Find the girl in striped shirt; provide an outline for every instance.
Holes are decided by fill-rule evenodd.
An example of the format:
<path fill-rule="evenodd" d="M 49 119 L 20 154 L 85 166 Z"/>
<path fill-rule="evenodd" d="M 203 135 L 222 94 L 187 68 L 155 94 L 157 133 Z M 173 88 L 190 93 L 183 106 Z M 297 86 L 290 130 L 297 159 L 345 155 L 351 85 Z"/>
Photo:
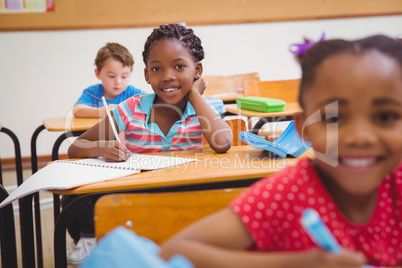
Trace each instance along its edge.
<path fill-rule="evenodd" d="M 202 147 L 202 135 L 204 135 L 211 148 L 217 152 L 223 153 L 230 149 L 232 138 L 231 129 L 214 108 L 205 102 L 202 96 L 205 89 L 205 83 L 202 77 L 203 67 L 201 61 L 204 57 L 204 51 L 199 38 L 194 34 L 193 30 L 177 24 L 169 24 L 155 28 L 145 43 L 143 58 L 146 67 L 144 71 L 146 80 L 151 86 L 155 93 L 146 95 L 135 95 L 113 108 L 112 123 L 107 117 L 77 138 L 68 150 L 69 158 L 101 157 L 106 161 L 126 161 L 132 153 L 144 153 L 196 149 Z M 82 208 L 69 222 L 68 230 L 74 241 L 71 252 L 66 256 L 69 263 L 78 264 L 85 260 L 96 244 L 93 219 L 93 205 L 89 205 Z M 125 137 L 124 142 L 116 142 L 111 123 L 115 125 L 119 132 L 125 131 Z M 75 196 L 71 195 L 62 197 L 62 208 L 66 207 Z"/>
<path fill-rule="evenodd" d="M 154 93 L 147 95 L 136 95 L 117 106 L 113 110 L 113 122 L 120 133 L 125 130 L 125 143 L 120 143 L 116 141 L 108 118 L 106 117 L 99 123 L 80 136 L 70 147 L 68 153 L 70 158 L 101 157 L 106 161 L 125 161 L 133 153 L 140 153 L 194 149 L 200 148 L 202 144 L 202 135 L 204 135 L 210 146 L 217 152 L 226 152 L 231 146 L 232 135 L 230 128 L 220 116 L 218 112 L 203 99 L 202 95 L 205 89 L 205 83 L 202 77 L 203 67 L 201 62 L 204 57 L 204 51 L 199 38 L 194 34 L 193 30 L 177 24 L 167 24 L 154 29 L 144 45 L 143 58 L 146 67 L 144 71 L 146 81 L 151 85 Z"/>

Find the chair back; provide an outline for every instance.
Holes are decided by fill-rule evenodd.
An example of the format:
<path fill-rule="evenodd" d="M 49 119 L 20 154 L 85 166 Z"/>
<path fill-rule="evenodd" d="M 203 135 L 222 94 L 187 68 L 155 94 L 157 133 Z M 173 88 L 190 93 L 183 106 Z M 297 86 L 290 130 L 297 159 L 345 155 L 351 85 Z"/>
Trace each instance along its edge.
<path fill-rule="evenodd" d="M 272 98 L 279 99 L 283 100 L 288 103 L 294 102 L 298 102 L 298 95 L 300 79 L 294 79 L 292 80 L 270 81 L 253 81 L 249 83 L 244 85 L 244 96 L 252 96 Z"/>
<path fill-rule="evenodd" d="M 95 205 L 95 225 L 96 235 L 98 240 L 117 226 L 123 226 L 133 231 L 139 235 L 153 240 L 155 243 L 160 244 L 167 239 L 185 227 L 201 218 L 226 207 L 230 201 L 247 188 L 233 188 L 231 189 L 222 189 L 191 191 L 160 193 L 141 193 L 111 194 L 105 195 L 99 198 Z"/>
<path fill-rule="evenodd" d="M 213 97 L 216 95 L 228 93 L 232 92 L 236 93 L 236 89 L 243 88 L 243 85 L 252 81 L 259 81 L 260 79 L 259 75 L 256 71 L 255 73 L 250 73 L 234 75 L 221 76 L 213 75 L 204 75 L 204 79 L 207 83 L 205 92 L 203 97 Z"/>
<path fill-rule="evenodd" d="M 240 132 L 245 131 L 247 131 L 247 128 L 245 120 L 238 118 L 234 118 L 232 119 L 228 119 L 224 121 L 230 126 L 233 135 L 232 146 L 239 146 L 246 145 L 248 144 L 239 139 L 239 136 Z M 210 146 L 209 145 L 203 134 L 203 148 L 207 148 Z"/>

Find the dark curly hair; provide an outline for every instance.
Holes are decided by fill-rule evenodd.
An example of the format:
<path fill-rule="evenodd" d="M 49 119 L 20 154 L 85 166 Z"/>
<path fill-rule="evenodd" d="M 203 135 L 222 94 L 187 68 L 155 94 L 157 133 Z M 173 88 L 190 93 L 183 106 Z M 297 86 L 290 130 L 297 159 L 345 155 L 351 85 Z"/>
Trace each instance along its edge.
<path fill-rule="evenodd" d="M 304 108 L 302 100 L 303 94 L 307 87 L 311 85 L 315 78 L 317 69 L 324 60 L 337 54 L 346 53 L 357 55 L 361 55 L 369 51 L 377 51 L 395 60 L 402 69 L 402 45 L 398 43 L 395 39 L 382 35 L 377 35 L 353 41 L 348 41 L 340 39 L 336 39 L 318 42 L 308 49 L 305 54 L 301 58 L 300 64 L 301 62 L 302 75 L 299 92 L 299 105 Z"/>
<path fill-rule="evenodd" d="M 185 27 L 178 24 L 166 24 L 154 29 L 147 39 L 144 46 L 144 50 L 142 54 L 145 65 L 147 65 L 147 61 L 149 56 L 149 52 L 151 47 L 156 41 L 164 39 L 174 39 L 180 42 L 183 46 L 187 48 L 194 58 L 195 62 L 201 61 L 204 57 L 204 51 L 201 42 L 200 38 L 195 35 L 193 30 Z"/>

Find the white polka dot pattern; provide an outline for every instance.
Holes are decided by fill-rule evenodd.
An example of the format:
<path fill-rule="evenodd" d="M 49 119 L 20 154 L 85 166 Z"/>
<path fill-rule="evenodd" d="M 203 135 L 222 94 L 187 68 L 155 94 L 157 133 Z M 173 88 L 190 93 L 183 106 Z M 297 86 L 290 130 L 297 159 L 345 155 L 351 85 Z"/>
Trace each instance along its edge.
<path fill-rule="evenodd" d="M 254 239 L 258 251 L 293 251 L 304 250 L 317 247 L 305 232 L 299 222 L 302 210 L 308 207 L 316 209 L 341 246 L 358 251 L 363 252 L 371 265 L 385 266 L 402 265 L 402 164 L 392 174 L 387 176 L 379 188 L 379 198 L 376 209 L 371 219 L 364 224 L 358 225 L 352 224 L 344 217 L 319 179 L 311 164 L 311 160 L 301 159 L 297 166 L 288 168 L 268 178 L 263 179 L 256 183 L 236 199 L 232 201 L 230 205 L 234 212 L 238 214 Z"/>

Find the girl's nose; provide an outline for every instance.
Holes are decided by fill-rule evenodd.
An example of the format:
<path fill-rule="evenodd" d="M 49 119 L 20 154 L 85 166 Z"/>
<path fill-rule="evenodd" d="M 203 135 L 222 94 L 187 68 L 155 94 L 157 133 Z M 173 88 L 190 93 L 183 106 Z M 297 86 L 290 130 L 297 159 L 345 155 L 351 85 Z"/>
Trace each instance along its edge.
<path fill-rule="evenodd" d="M 165 70 L 163 74 L 163 81 L 171 81 L 175 79 L 175 78 L 172 71 L 170 70 Z"/>
<path fill-rule="evenodd" d="M 372 144 L 376 142 L 377 141 L 377 137 L 376 132 L 374 127 L 370 122 L 366 121 L 362 121 L 354 120 L 354 122 L 348 122 L 347 126 L 348 125 L 342 135 L 344 136 L 344 140 L 347 144 L 357 146 L 364 146 Z"/>

